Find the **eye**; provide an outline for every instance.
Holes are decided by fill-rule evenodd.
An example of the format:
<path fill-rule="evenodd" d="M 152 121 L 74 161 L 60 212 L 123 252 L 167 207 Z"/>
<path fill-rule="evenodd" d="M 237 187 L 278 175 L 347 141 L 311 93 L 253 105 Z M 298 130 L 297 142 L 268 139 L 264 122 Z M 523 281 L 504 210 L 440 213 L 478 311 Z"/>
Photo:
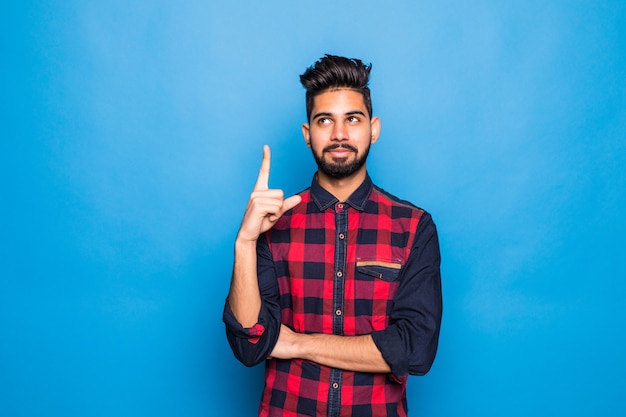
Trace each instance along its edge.
<path fill-rule="evenodd" d="M 347 120 L 351 123 L 357 123 L 361 120 L 356 116 L 354 115 L 350 115 Z"/>
<path fill-rule="evenodd" d="M 317 124 L 320 125 L 327 125 L 331 123 L 331 119 L 330 119 L 326 117 L 321 117 L 317 119 Z"/>

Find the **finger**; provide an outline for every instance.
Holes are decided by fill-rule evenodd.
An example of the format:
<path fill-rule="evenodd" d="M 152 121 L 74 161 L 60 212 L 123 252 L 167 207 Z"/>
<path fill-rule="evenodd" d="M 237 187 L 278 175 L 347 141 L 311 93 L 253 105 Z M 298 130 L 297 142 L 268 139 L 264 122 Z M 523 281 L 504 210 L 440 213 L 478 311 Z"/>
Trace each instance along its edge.
<path fill-rule="evenodd" d="M 246 213 L 253 217 L 265 217 L 269 215 L 275 214 L 279 214 L 282 209 L 283 200 L 281 199 L 267 198 L 269 199 L 260 199 L 250 200 Z"/>
<path fill-rule="evenodd" d="M 270 149 L 268 145 L 264 145 L 264 149 L 262 163 L 254 190 L 267 190 L 269 186 L 270 161 Z"/>
<path fill-rule="evenodd" d="M 284 192 L 279 189 L 269 189 L 267 190 L 253 190 L 250 196 L 251 199 L 272 199 L 283 200 L 284 196 Z"/>

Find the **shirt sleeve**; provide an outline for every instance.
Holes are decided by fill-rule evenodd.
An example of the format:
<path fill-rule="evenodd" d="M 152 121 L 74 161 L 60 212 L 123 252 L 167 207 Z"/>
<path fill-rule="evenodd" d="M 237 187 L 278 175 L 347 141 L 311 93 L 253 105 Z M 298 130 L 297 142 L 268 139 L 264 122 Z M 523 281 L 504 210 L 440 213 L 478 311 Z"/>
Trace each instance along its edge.
<path fill-rule="evenodd" d="M 265 234 L 261 235 L 257 242 L 257 275 L 262 302 L 257 324 L 249 328 L 244 328 L 236 319 L 226 300 L 223 315 L 223 322 L 225 323 L 227 339 L 236 358 L 247 366 L 254 366 L 265 360 L 269 356 L 277 341 L 280 328 L 280 313 L 279 294 L 276 275 L 273 262 Z"/>
<path fill-rule="evenodd" d="M 386 329 L 372 333 L 374 342 L 389 365 L 394 376 L 402 378 L 408 375 L 424 375 L 430 370 L 436 354 L 442 314 L 442 302 L 440 268 L 440 252 L 436 227 L 430 215 L 424 212 L 418 225 L 414 242 L 406 264 L 402 272 L 400 285 L 394 297 L 394 303 L 390 316 L 390 324 Z"/>

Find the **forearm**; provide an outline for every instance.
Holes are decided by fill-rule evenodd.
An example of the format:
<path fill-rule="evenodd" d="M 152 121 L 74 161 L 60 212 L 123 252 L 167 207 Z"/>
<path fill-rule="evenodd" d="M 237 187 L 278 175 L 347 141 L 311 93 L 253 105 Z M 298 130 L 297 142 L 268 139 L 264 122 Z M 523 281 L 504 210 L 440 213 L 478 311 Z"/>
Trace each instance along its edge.
<path fill-rule="evenodd" d="M 360 372 L 365 372 L 386 373 L 390 372 L 390 368 L 383 358 L 381 352 L 377 349 L 370 335 L 358 336 L 340 336 L 321 334 L 314 334 L 310 335 L 303 335 L 301 343 L 302 355 L 303 359 L 307 359 L 317 363 L 336 368 Z"/>
<path fill-rule="evenodd" d="M 235 258 L 231 283 L 228 301 L 230 307 L 235 317 L 244 328 L 251 327 L 257 323 L 259 314 L 261 307 L 261 299 L 257 277 L 257 266 L 256 243 L 255 241 L 237 239 L 235 243 Z"/>
<path fill-rule="evenodd" d="M 279 339 L 271 355 L 276 358 L 289 359 L 297 358 L 309 360 L 316 363 L 336 368 L 359 372 L 389 373 L 391 369 L 374 343 L 370 335 L 356 336 L 342 336 L 322 334 L 302 334 L 296 333 L 282 325 Z"/>

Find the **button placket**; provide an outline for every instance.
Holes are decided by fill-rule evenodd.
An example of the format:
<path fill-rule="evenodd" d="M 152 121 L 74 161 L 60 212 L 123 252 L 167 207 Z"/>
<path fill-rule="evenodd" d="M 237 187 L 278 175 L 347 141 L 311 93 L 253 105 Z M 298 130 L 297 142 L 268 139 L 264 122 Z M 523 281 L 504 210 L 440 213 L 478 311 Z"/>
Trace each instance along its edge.
<path fill-rule="evenodd" d="M 348 208 L 342 201 L 335 204 L 335 241 L 334 260 L 333 299 L 334 314 L 333 317 L 333 334 L 339 335 L 343 335 L 343 317 L 344 295 L 344 284 L 347 248 L 347 242 Z"/>
<path fill-rule="evenodd" d="M 335 203 L 335 238 L 334 259 L 333 272 L 334 270 L 333 283 L 333 300 L 332 329 L 334 335 L 344 335 L 344 320 L 343 316 L 344 298 L 344 283 L 346 263 L 347 246 L 348 208 L 344 203 Z M 339 369 L 331 369 L 330 378 L 330 388 L 328 394 L 328 405 L 327 414 L 330 416 L 338 416 L 341 409 L 341 382 L 343 371 Z"/>

